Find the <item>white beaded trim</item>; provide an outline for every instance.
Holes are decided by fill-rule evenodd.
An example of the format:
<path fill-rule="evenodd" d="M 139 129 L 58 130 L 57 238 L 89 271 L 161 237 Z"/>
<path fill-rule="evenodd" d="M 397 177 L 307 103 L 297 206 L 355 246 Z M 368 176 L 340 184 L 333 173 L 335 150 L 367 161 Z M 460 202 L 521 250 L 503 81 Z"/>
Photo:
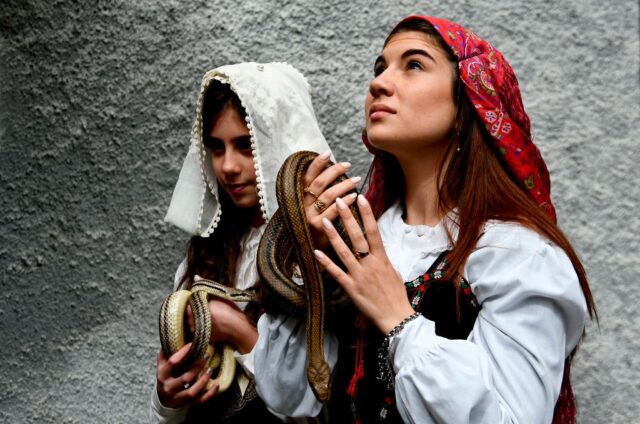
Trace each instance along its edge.
<path fill-rule="evenodd" d="M 202 141 L 202 133 L 203 129 L 202 116 L 202 110 L 204 95 L 212 80 L 216 80 L 224 84 L 229 85 L 230 89 L 237 95 L 244 110 L 246 117 L 245 119 L 249 133 L 256 176 L 257 194 L 263 219 L 268 222 L 268 217 L 264 199 L 265 188 L 264 187 L 257 145 L 254 138 L 253 126 L 250 117 L 249 111 L 240 95 L 236 90 L 229 76 L 217 72 L 206 75 L 201 88 L 198 104 L 196 110 L 196 121 L 192 129 L 192 143 L 195 143 L 199 153 L 201 177 L 205 185 L 201 199 L 197 222 L 197 228 L 201 228 L 202 216 L 204 212 L 204 202 L 208 187 L 212 195 L 219 201 L 215 193 L 215 188 L 212 181 L 207 180 L 205 168 L 206 154 L 206 150 Z M 222 214 L 221 205 L 219 204 L 218 210 L 205 230 L 201 233 L 201 237 L 208 237 L 213 233 L 219 222 Z"/>

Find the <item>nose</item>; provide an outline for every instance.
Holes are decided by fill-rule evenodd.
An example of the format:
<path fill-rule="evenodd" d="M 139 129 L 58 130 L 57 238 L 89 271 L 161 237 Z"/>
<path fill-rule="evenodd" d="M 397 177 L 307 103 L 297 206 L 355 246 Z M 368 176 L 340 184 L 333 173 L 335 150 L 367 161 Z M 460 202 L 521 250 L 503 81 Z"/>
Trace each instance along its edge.
<path fill-rule="evenodd" d="M 370 94 L 374 97 L 386 96 L 390 96 L 393 92 L 393 84 L 390 77 L 390 73 L 385 70 L 373 79 L 370 83 L 369 90 Z"/>
<path fill-rule="evenodd" d="M 240 173 L 241 170 L 240 163 L 237 153 L 232 149 L 230 149 L 225 152 L 222 165 L 222 172 L 229 175 L 236 174 Z"/>

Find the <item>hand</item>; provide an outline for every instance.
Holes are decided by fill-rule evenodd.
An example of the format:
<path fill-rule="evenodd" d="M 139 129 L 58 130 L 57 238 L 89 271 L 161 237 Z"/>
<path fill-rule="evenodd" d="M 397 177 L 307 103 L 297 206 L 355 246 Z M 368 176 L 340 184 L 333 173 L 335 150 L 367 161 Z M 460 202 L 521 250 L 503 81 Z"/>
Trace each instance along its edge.
<path fill-rule="evenodd" d="M 304 203 L 307 220 L 311 228 L 311 234 L 316 248 L 326 248 L 329 244 L 322 226 L 322 218 L 332 221 L 337 218 L 338 212 L 335 203 L 335 199 L 353 190 L 360 181 L 360 176 L 349 179 L 330 187 L 328 186 L 350 168 L 351 164 L 347 162 L 339 163 L 326 168 L 330 156 L 330 152 L 325 152 L 314 159 L 310 164 L 303 178 L 305 190 Z M 349 205 L 355 201 L 355 195 L 345 196 L 344 201 Z M 325 205 L 319 209 L 318 205 Z"/>
<path fill-rule="evenodd" d="M 210 377 L 211 369 L 203 373 L 200 378 L 196 378 L 202 370 L 205 364 L 204 360 L 199 361 L 192 367 L 177 377 L 173 376 L 174 371 L 184 359 L 192 343 L 188 343 L 175 353 L 168 358 L 164 354 L 161 349 L 157 357 L 157 389 L 159 398 L 163 406 L 171 408 L 177 408 L 185 406 L 192 403 L 198 404 L 206 402 L 214 396 L 218 390 L 218 386 L 214 385 L 209 391 L 204 391 L 206 384 Z"/>
<path fill-rule="evenodd" d="M 258 336 L 257 329 L 245 314 L 233 303 L 221 299 L 211 298 L 209 301 L 209 307 L 212 327 L 211 332 L 211 342 L 225 341 L 231 343 L 239 352 L 243 354 L 252 350 L 257 340 Z"/>
<path fill-rule="evenodd" d="M 366 234 L 366 238 L 344 201 L 338 197 L 336 201 L 337 209 L 352 243 L 353 253 L 341 238 L 330 221 L 326 217 L 322 220 L 324 231 L 338 257 L 347 268 L 346 273 L 326 255 L 317 249 L 314 253 L 320 264 L 343 288 L 359 310 L 377 326 L 383 334 L 387 334 L 405 318 L 414 312 L 408 299 L 402 279 L 390 262 L 386 254 L 375 218 L 369 204 L 363 195 L 359 195 L 357 202 Z M 359 252 L 360 259 L 357 259 L 353 252 Z"/>

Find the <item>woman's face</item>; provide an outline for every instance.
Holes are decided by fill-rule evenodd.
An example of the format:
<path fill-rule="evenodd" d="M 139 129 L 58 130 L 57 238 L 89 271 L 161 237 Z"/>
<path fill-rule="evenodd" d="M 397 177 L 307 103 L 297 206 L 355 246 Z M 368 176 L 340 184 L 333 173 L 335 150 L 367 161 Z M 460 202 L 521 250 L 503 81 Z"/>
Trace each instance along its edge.
<path fill-rule="evenodd" d="M 428 36 L 422 32 L 412 31 L 397 34 L 390 39 L 375 63 L 375 76 L 371 83 L 365 103 L 365 112 L 367 135 L 369 140 L 375 147 L 401 157 L 409 153 L 425 153 L 425 148 L 429 149 L 446 147 L 449 141 L 456 113 L 456 108 L 453 97 L 454 67 L 444 51 Z"/>
<path fill-rule="evenodd" d="M 236 206 L 243 208 L 252 208 L 257 207 L 259 200 L 257 192 L 256 176 L 251 145 L 250 135 L 244 119 L 238 113 L 234 107 L 227 106 L 217 115 L 212 124 L 210 133 L 204 135 L 204 145 L 210 149 L 213 170 L 220 186 L 230 197 Z"/>

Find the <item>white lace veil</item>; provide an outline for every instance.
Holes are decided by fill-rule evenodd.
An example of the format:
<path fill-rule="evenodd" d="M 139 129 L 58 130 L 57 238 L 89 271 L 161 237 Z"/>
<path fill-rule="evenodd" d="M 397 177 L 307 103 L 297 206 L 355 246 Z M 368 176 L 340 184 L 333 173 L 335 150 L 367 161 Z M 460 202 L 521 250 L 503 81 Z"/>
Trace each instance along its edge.
<path fill-rule="evenodd" d="M 243 63 L 215 68 L 204 75 L 197 103 L 195 121 L 192 128 L 190 146 L 178 179 L 165 220 L 191 234 L 207 237 L 215 230 L 222 212 L 218 196 L 218 185 L 214 175 L 208 150 L 202 142 L 202 111 L 204 96 L 212 81 L 216 80 L 229 85 L 238 96 L 246 112 L 246 119 L 251 139 L 251 144 L 256 171 L 258 196 L 263 217 L 267 222 L 278 207 L 275 192 L 275 184 L 278 170 L 286 158 L 295 151 L 310 150 L 320 153 L 330 149 L 319 128 L 309 94 L 309 85 L 301 73 L 286 63 Z"/>

